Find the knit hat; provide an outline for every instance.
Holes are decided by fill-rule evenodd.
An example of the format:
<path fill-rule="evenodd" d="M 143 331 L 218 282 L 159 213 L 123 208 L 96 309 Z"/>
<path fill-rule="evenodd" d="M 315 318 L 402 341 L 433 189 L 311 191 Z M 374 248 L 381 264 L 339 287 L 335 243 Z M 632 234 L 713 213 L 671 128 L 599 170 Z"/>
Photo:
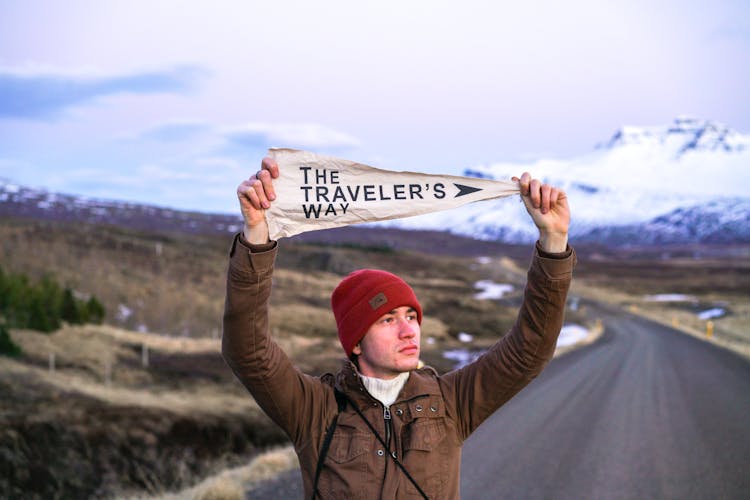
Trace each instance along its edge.
<path fill-rule="evenodd" d="M 331 304 L 337 325 L 339 338 L 347 356 L 350 356 L 354 348 L 364 336 L 374 322 L 383 315 L 398 307 L 405 306 L 412 306 L 417 314 L 418 324 L 422 322 L 422 309 L 411 287 L 399 277 L 386 271 L 365 269 L 353 272 L 343 279 L 332 293 Z"/>

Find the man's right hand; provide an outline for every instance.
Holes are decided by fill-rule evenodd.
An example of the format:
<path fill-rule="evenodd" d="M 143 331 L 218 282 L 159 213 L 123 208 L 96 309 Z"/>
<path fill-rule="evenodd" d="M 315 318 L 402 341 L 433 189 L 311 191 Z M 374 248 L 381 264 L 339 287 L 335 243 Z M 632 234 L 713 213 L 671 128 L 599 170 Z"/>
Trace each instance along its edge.
<path fill-rule="evenodd" d="M 275 160 L 267 156 L 262 161 L 261 169 L 254 175 L 240 184 L 236 190 L 245 224 L 243 232 L 245 239 L 252 244 L 261 244 L 269 242 L 269 231 L 265 216 L 265 210 L 270 207 L 271 203 L 276 197 L 271 179 L 279 178 L 279 168 Z"/>

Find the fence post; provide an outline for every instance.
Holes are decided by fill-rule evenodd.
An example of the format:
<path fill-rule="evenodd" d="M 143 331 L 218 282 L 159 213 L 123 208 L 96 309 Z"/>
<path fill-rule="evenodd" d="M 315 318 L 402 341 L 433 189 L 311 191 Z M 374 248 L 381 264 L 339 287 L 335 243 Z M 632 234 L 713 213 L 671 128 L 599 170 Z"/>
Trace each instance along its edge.
<path fill-rule="evenodd" d="M 142 345 L 141 359 L 143 368 L 148 368 L 149 366 L 149 353 L 148 346 L 145 342 Z"/>
<path fill-rule="evenodd" d="M 708 338 L 712 338 L 714 329 L 714 324 L 713 322 L 709 320 L 706 324 L 706 335 Z"/>

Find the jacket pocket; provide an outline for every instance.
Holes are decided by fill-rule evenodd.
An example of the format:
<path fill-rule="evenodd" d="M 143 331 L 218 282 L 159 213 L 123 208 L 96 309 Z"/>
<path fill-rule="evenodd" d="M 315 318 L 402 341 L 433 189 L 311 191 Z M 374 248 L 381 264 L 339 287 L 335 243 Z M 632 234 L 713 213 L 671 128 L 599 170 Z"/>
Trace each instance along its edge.
<path fill-rule="evenodd" d="M 364 499 L 373 497 L 373 492 L 377 492 L 371 454 L 375 452 L 373 437 L 363 431 L 345 426 L 339 426 L 334 433 L 320 479 L 319 488 L 322 498 L 331 499 Z"/>
<path fill-rule="evenodd" d="M 443 498 L 446 487 L 447 476 L 448 472 L 447 467 L 448 462 L 443 455 L 443 446 L 446 435 L 445 418 L 437 415 L 415 419 L 407 428 L 404 441 L 404 465 L 420 487 L 430 499 L 436 499 Z M 411 496 L 420 497 L 419 491 L 410 481 L 406 480 L 406 491 Z"/>
<path fill-rule="evenodd" d="M 371 440 L 368 434 L 356 431 L 342 432 L 337 431 L 332 438 L 328 456 L 331 460 L 339 464 L 350 462 L 369 451 L 371 447 Z"/>
<path fill-rule="evenodd" d="M 411 450 L 426 451 L 430 451 L 437 447 L 444 438 L 446 434 L 444 418 L 422 418 L 414 421 L 408 428 L 408 432 L 404 447 L 406 453 Z"/>

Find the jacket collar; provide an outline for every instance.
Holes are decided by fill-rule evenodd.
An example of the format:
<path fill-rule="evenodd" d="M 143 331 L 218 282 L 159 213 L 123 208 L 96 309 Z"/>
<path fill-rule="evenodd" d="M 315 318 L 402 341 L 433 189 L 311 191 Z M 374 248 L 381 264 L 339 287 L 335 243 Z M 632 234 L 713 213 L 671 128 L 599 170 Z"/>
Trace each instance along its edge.
<path fill-rule="evenodd" d="M 363 384 L 356 365 L 347 359 L 335 376 L 335 387 L 344 393 L 361 408 L 369 406 L 376 400 L 368 393 Z M 438 376 L 434 368 L 426 367 L 419 369 L 413 370 L 397 398 L 396 402 L 401 402 L 422 396 L 439 395 L 441 394 L 438 382 Z"/>

